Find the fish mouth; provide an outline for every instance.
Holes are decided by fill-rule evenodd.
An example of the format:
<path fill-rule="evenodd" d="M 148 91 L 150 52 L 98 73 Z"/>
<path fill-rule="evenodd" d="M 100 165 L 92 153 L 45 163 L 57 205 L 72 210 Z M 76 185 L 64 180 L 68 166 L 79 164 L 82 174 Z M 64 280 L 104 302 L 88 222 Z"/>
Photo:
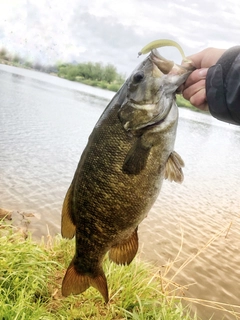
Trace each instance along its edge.
<path fill-rule="evenodd" d="M 147 59 L 151 62 L 152 66 L 152 78 L 160 78 L 162 79 L 156 92 L 159 98 L 156 102 L 150 101 L 142 103 L 133 99 L 127 102 L 129 110 L 127 111 L 134 114 L 134 110 L 138 112 L 136 116 L 131 119 L 123 117 L 123 126 L 125 130 L 134 134 L 137 134 L 143 130 L 147 130 L 151 129 L 160 125 L 165 121 L 169 114 L 174 104 L 175 99 L 175 95 L 180 85 L 184 83 L 189 74 L 193 71 L 192 66 L 188 68 L 176 64 L 172 61 L 167 59 L 160 55 L 157 49 L 153 49 Z M 140 115 L 143 121 L 138 121 L 137 122 L 135 118 Z M 162 91 L 162 93 L 158 91 Z M 123 108 L 127 106 L 123 106 Z"/>
<path fill-rule="evenodd" d="M 190 60 L 186 60 L 186 62 L 182 65 L 175 64 L 174 61 L 169 60 L 160 55 L 160 54 L 157 49 L 153 49 L 149 57 L 154 64 L 156 66 L 157 66 L 162 73 L 165 74 L 180 76 L 187 76 L 196 69 Z"/>
<path fill-rule="evenodd" d="M 163 76 L 169 74 L 173 68 L 175 64 L 173 61 L 167 59 L 160 55 L 160 54 L 157 49 L 152 49 L 151 54 L 150 53 L 149 58 L 152 62 L 160 71 L 163 75 Z M 144 128 L 145 129 L 150 129 L 163 123 L 167 117 L 172 107 L 172 103 L 169 103 L 161 112 L 160 114 L 153 118 L 149 122 L 142 125 L 137 128 L 137 130 Z"/>
<path fill-rule="evenodd" d="M 153 49 L 149 57 L 150 59 L 159 70 L 164 74 L 168 74 L 172 69 L 174 65 L 174 62 L 165 58 L 162 56 L 160 54 L 157 49 Z"/>

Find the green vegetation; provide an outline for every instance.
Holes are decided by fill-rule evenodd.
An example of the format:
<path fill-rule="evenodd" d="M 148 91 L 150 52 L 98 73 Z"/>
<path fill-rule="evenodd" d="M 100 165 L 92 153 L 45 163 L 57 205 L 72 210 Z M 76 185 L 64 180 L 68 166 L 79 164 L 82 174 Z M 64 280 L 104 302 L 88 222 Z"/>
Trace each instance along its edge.
<path fill-rule="evenodd" d="M 176 96 L 176 102 L 178 106 L 178 107 L 182 107 L 190 109 L 194 111 L 200 112 L 204 112 L 200 110 L 192 105 L 188 100 L 184 99 L 184 97 L 182 95 L 178 94 Z"/>
<path fill-rule="evenodd" d="M 106 306 L 97 290 L 90 288 L 82 294 L 65 298 L 61 296 L 61 283 L 66 269 L 74 252 L 74 241 L 62 240 L 59 236 L 53 239 L 49 237 L 47 243 L 35 244 L 29 236 L 26 240 L 17 232 L 9 226 L 2 225 L 0 221 L 0 319 L 9 320 L 40 320 L 65 319 L 69 320 L 102 319 L 108 320 L 117 319 L 133 319 L 140 320 L 155 319 L 168 320 L 172 319 L 190 320 L 189 310 L 182 307 L 180 299 L 176 300 L 162 291 L 162 279 L 160 279 L 159 272 L 153 273 L 153 267 L 135 259 L 130 266 L 117 266 L 106 259 L 104 266 L 108 282 L 111 301 Z"/>
<path fill-rule="evenodd" d="M 56 74 L 60 77 L 73 81 L 81 82 L 88 85 L 95 86 L 105 89 L 117 92 L 118 90 L 125 81 L 124 76 L 119 74 L 114 66 L 110 64 L 104 65 L 100 63 L 91 63 L 91 62 L 75 64 L 67 63 L 59 63 L 55 65 L 51 65 L 47 66 L 37 62 L 34 63 L 28 60 L 24 59 L 18 55 L 12 55 L 3 47 L 0 51 L 0 63 L 30 69 L 32 69 L 43 72 Z"/>
<path fill-rule="evenodd" d="M 58 76 L 72 81 L 76 81 L 90 85 L 95 86 L 113 91 L 117 91 L 125 81 L 123 76 L 117 73 L 116 68 L 112 65 L 108 63 L 105 67 L 100 63 L 96 63 L 86 62 L 88 63 L 70 64 L 62 64 L 58 66 Z"/>
<path fill-rule="evenodd" d="M 12 65 L 24 68 L 37 70 L 43 72 L 55 74 L 62 78 L 83 83 L 92 86 L 98 87 L 112 91 L 117 92 L 125 81 L 125 76 L 118 73 L 116 68 L 111 64 L 107 64 L 105 67 L 101 62 L 93 63 L 91 62 L 75 64 L 67 63 L 62 63 L 50 66 L 45 66 L 38 62 L 34 63 L 28 60 L 23 59 L 18 55 L 12 55 L 3 47 L 0 51 L 0 63 L 5 64 Z M 191 105 L 189 101 L 185 100 L 182 95 L 177 95 L 177 103 L 179 107 L 183 107 L 188 108 L 192 110 L 201 112 L 200 110 Z"/>
<path fill-rule="evenodd" d="M 83 63 L 72 65 L 74 64 L 62 64 L 58 66 L 58 76 L 72 81 L 77 81 L 88 85 L 95 86 L 117 92 L 125 81 L 124 76 L 118 74 L 116 69 L 113 65 L 109 64 L 106 66 L 104 66 L 100 63 L 93 63 L 89 62 L 87 63 Z M 182 95 L 177 95 L 177 103 L 179 107 L 183 107 L 191 109 L 196 111 L 200 111 L 200 110 L 192 106 L 188 100 L 184 99 Z"/>
<path fill-rule="evenodd" d="M 33 62 L 29 60 L 27 60 L 16 54 L 14 54 L 14 55 L 10 53 L 4 48 L 0 49 L 0 64 L 12 65 L 13 66 L 29 69 L 32 69 L 43 72 L 56 74 L 57 70 L 57 67 L 53 65 L 44 65 L 38 62 Z"/>
<path fill-rule="evenodd" d="M 125 81 L 124 77 L 122 75 L 118 74 L 116 69 L 113 65 L 109 64 L 106 66 L 104 66 L 100 63 L 93 63 L 89 62 L 87 63 L 82 63 L 74 65 L 72 64 L 63 64 L 58 66 L 58 76 L 72 81 L 77 81 L 88 85 L 95 86 L 117 92 Z M 179 107 L 183 107 L 196 110 L 194 111 L 200 111 L 196 108 L 191 105 L 191 104 L 188 100 L 184 99 L 182 95 L 177 95 L 177 103 Z"/>

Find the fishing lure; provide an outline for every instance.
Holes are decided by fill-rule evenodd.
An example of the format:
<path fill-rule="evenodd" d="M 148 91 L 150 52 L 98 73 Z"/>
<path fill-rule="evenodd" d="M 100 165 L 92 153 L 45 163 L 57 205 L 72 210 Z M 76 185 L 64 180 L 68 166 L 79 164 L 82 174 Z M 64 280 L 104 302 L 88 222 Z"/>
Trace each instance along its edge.
<path fill-rule="evenodd" d="M 184 61 L 188 61 L 181 46 L 176 42 L 172 40 L 166 39 L 159 39 L 151 42 L 145 46 L 138 52 L 138 56 L 149 53 L 151 50 L 156 49 L 160 47 L 172 46 L 176 47 L 179 51 Z"/>

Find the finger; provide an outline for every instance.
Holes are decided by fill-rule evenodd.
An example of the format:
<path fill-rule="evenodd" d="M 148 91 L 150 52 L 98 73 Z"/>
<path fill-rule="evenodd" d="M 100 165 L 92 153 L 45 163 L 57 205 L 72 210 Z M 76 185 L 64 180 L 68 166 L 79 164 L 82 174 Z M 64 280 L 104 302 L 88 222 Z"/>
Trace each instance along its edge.
<path fill-rule="evenodd" d="M 188 60 L 192 61 L 192 63 L 197 69 L 204 68 L 208 68 L 216 63 L 218 60 L 226 50 L 227 49 L 208 48 L 207 48 L 203 50 L 202 51 L 187 57 Z"/>
<path fill-rule="evenodd" d="M 189 87 L 203 79 L 205 79 L 207 74 L 208 69 L 206 68 L 202 68 L 204 69 L 199 69 L 192 72 L 187 79 L 184 85 L 185 88 Z"/>
<path fill-rule="evenodd" d="M 189 100 L 192 105 L 199 109 L 204 111 L 208 111 L 209 110 L 208 105 L 206 99 L 206 92 L 205 87 L 203 87 L 198 91 L 197 91 L 192 95 L 191 95 L 189 99 L 185 96 L 187 95 L 183 95 L 184 97 L 185 98 Z"/>
<path fill-rule="evenodd" d="M 187 57 L 188 60 L 192 61 L 192 64 L 198 69 L 200 69 L 202 66 L 202 61 L 204 57 L 204 50 L 202 51 Z"/>
<path fill-rule="evenodd" d="M 203 88 L 195 93 L 195 94 L 191 96 L 190 100 L 189 100 L 191 104 L 200 109 L 206 111 L 208 110 L 208 107 L 206 99 L 206 92 L 205 88 Z"/>
<path fill-rule="evenodd" d="M 205 87 L 205 80 L 201 80 L 196 83 L 195 83 L 188 87 L 183 90 L 183 95 L 185 99 L 190 100 L 192 96 L 193 96 L 200 91 L 203 95 L 206 94 Z M 204 97 L 205 99 L 205 96 Z"/>

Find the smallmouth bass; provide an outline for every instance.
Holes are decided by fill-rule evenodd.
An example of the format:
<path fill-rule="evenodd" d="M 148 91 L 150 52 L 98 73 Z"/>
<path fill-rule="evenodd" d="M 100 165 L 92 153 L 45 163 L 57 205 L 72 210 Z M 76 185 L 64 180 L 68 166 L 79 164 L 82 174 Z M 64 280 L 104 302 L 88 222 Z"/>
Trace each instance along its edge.
<path fill-rule="evenodd" d="M 97 289 L 102 295 L 106 303 L 109 301 L 107 281 L 102 266 L 102 262 L 105 255 L 109 251 L 109 258 L 117 264 L 130 264 L 138 250 L 138 226 L 145 217 L 157 198 L 164 179 L 181 183 L 183 179 L 182 168 L 184 164 L 181 158 L 174 150 L 178 118 L 178 108 L 175 101 L 176 91 L 194 69 L 193 65 L 183 67 L 163 58 L 155 48 L 149 55 L 133 72 L 110 102 L 96 124 L 81 157 L 71 184 L 63 202 L 61 231 L 63 237 L 71 239 L 75 236 L 76 242 L 76 249 L 75 254 L 66 272 L 62 285 L 62 294 L 65 296 L 82 293 L 91 286 Z"/>

